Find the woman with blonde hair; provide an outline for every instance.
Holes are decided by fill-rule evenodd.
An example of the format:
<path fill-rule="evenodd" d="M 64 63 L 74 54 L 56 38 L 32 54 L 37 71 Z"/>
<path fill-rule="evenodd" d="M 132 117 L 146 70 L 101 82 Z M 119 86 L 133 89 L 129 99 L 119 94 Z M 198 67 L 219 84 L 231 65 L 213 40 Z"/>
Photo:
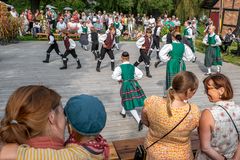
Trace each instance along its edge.
<path fill-rule="evenodd" d="M 198 80 L 196 76 L 192 72 L 184 71 L 177 74 L 174 78 L 172 83 L 172 87 L 168 91 L 167 98 L 152 96 L 145 99 L 144 107 L 142 113 L 142 121 L 149 129 L 145 141 L 144 145 L 147 151 L 147 159 L 150 160 L 154 159 L 157 160 L 176 160 L 174 159 L 183 160 L 193 160 L 193 154 L 191 148 L 191 144 L 190 135 L 193 130 L 197 127 L 199 122 L 200 112 L 198 106 L 187 102 L 195 93 L 198 87 Z"/>

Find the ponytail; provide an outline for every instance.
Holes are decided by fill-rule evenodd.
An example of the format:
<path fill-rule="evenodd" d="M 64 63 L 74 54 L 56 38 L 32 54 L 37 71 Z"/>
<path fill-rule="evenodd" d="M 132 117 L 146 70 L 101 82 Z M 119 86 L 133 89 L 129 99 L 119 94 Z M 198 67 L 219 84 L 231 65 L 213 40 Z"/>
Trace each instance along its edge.
<path fill-rule="evenodd" d="M 18 123 L 13 123 L 8 121 L 7 119 L 3 119 L 1 122 L 0 134 L 1 140 L 2 141 L 6 143 L 15 143 L 22 144 L 26 142 L 26 138 L 27 140 L 30 136 L 27 126 L 25 124 L 19 123 L 15 120 L 13 120 L 17 122 Z"/>
<path fill-rule="evenodd" d="M 168 116 L 171 117 L 172 116 L 171 107 L 172 103 L 174 99 L 173 93 L 174 95 L 174 90 L 171 86 L 168 90 L 167 99 L 167 104 L 166 104 Z"/>

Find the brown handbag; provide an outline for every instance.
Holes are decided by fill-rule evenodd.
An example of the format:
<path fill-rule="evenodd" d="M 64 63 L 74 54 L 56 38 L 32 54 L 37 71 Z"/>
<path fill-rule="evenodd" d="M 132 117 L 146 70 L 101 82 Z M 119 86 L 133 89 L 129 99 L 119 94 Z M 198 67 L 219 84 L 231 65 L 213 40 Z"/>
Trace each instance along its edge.
<path fill-rule="evenodd" d="M 138 145 L 135 152 L 134 159 L 135 160 L 146 160 L 147 153 L 147 149 L 148 149 L 152 146 L 158 142 L 162 139 L 164 138 L 169 134 L 176 128 L 178 127 L 176 126 L 179 126 L 187 116 L 191 110 L 191 106 L 189 103 L 189 109 L 187 113 L 181 120 L 178 124 L 167 133 L 162 137 L 153 143 L 149 146 L 145 148 L 144 147 L 143 145 Z"/>

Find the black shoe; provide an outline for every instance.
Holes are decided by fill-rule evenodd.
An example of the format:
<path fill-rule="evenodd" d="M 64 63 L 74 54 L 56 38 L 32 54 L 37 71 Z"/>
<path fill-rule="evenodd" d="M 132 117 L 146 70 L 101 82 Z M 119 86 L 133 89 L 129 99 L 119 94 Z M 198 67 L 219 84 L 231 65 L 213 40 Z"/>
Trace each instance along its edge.
<path fill-rule="evenodd" d="M 96 71 L 99 72 L 100 72 L 100 68 L 96 68 Z"/>
<path fill-rule="evenodd" d="M 192 63 L 195 63 L 197 58 L 198 57 L 194 57 L 194 60 L 193 58 Z"/>
<path fill-rule="evenodd" d="M 76 69 L 80 69 L 81 68 L 81 64 L 77 66 Z"/>
<path fill-rule="evenodd" d="M 155 62 L 154 67 L 157 68 L 158 64 L 160 64 L 161 61 L 157 61 L 159 62 Z"/>
<path fill-rule="evenodd" d="M 125 118 L 126 116 L 126 114 L 122 114 L 120 111 L 120 116 L 121 114 L 122 118 Z"/>
<path fill-rule="evenodd" d="M 143 124 L 141 119 L 138 124 L 138 131 L 141 131 L 143 128 Z"/>
<path fill-rule="evenodd" d="M 58 69 L 63 70 L 68 68 L 65 66 L 61 67 Z"/>
<path fill-rule="evenodd" d="M 49 63 L 49 61 L 48 60 L 44 60 L 41 62 L 45 63 Z"/>
<path fill-rule="evenodd" d="M 145 75 L 149 78 L 152 78 L 152 75 L 149 73 L 148 73 Z"/>

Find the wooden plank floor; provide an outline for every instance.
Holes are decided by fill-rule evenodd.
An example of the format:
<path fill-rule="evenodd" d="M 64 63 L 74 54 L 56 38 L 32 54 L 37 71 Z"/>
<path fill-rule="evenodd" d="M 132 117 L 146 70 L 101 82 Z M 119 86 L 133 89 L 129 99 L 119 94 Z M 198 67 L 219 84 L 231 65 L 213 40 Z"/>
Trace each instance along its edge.
<path fill-rule="evenodd" d="M 90 51 L 84 51 L 78 42 L 76 51 L 82 63 L 82 68 L 77 70 L 75 61 L 70 55 L 69 57 L 68 70 L 58 70 L 62 65 L 60 57 L 53 52 L 50 59 L 51 63 L 47 64 L 41 63 L 45 56 L 48 45 L 46 41 L 37 41 L 33 42 L 22 42 L 5 46 L 0 46 L 0 117 L 3 117 L 5 106 L 9 96 L 14 90 L 23 85 L 36 84 L 42 84 L 50 87 L 54 89 L 62 95 L 63 106 L 71 96 L 84 93 L 94 95 L 100 98 L 103 102 L 106 108 L 107 114 L 107 123 L 102 133 L 109 141 L 134 138 L 144 137 L 147 131 L 146 127 L 139 133 L 137 129 L 137 124 L 131 115 L 129 113 L 124 120 L 119 114 L 121 105 L 119 93 L 120 85 L 111 79 L 110 60 L 107 54 L 102 63 L 101 72 L 99 73 L 95 71 L 96 63 L 92 54 Z M 154 95 L 163 95 L 163 86 L 165 78 L 165 73 L 166 65 L 162 63 L 159 68 L 150 67 L 151 74 L 153 75 L 153 79 L 145 77 L 139 81 L 147 96 Z M 190 101 L 199 105 L 202 109 L 210 105 L 203 89 L 202 81 L 205 77 L 203 73 L 206 71 L 203 65 L 203 54 L 197 53 L 198 58 L 196 63 L 187 62 L 187 69 L 195 73 L 198 77 L 200 81 L 200 85 L 195 97 Z M 240 77 L 240 67 L 227 63 L 223 64 L 222 72 L 230 77 L 235 91 L 235 99 L 237 103 L 240 103 L 240 87 L 239 83 Z M 130 60 L 133 63 L 138 58 L 139 54 L 134 42 L 121 42 L 121 51 L 114 51 L 116 59 L 116 64 L 120 64 L 120 56 L 122 51 L 125 50 L 129 52 L 131 57 Z M 59 42 L 60 51 L 64 52 L 63 42 Z M 154 63 L 156 54 L 152 53 L 152 64 Z M 145 75 L 144 65 L 140 63 L 139 68 L 143 70 Z"/>

